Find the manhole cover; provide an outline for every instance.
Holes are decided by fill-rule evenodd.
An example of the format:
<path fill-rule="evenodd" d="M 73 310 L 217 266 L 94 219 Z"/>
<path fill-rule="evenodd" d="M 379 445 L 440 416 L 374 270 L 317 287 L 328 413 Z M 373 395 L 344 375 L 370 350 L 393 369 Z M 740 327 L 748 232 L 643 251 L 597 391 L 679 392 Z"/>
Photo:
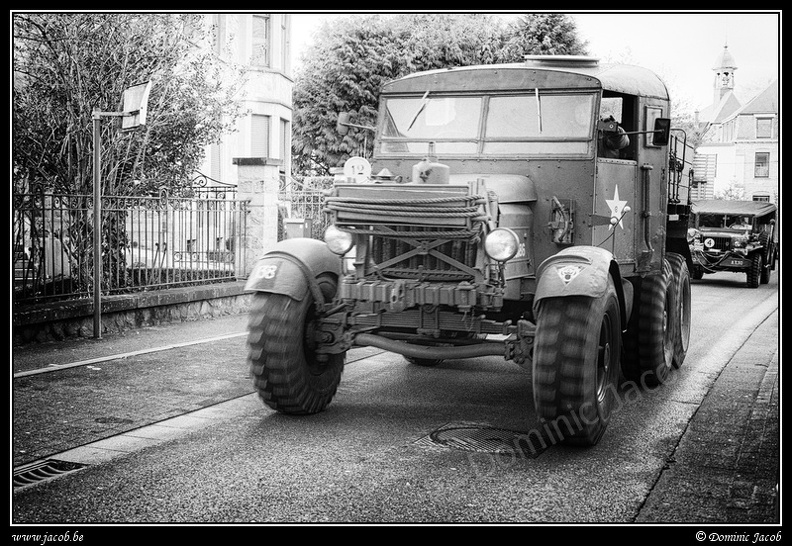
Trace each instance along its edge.
<path fill-rule="evenodd" d="M 431 433 L 428 438 L 434 443 L 446 447 L 466 451 L 506 455 L 521 455 L 533 458 L 538 457 L 548 446 L 547 441 L 535 431 L 529 432 L 522 432 L 488 426 L 474 425 L 451 425 L 439 429 Z"/>
<path fill-rule="evenodd" d="M 85 465 L 64 461 L 51 459 L 22 466 L 14 470 L 12 480 L 15 489 L 54 478 L 59 476 L 85 467 Z"/>

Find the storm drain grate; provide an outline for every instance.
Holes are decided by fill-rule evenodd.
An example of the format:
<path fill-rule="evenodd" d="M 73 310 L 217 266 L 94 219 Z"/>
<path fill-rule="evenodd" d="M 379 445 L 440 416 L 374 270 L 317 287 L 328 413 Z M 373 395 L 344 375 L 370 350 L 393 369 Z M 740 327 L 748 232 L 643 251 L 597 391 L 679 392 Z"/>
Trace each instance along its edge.
<path fill-rule="evenodd" d="M 22 466 L 14 470 L 12 480 L 14 488 L 18 488 L 37 483 L 60 476 L 64 474 L 78 470 L 85 467 L 86 465 L 64 461 L 50 459 Z"/>
<path fill-rule="evenodd" d="M 466 424 L 462 425 L 447 425 L 431 433 L 425 439 L 434 444 L 449 448 L 472 452 L 514 456 L 522 456 L 530 458 L 535 458 L 548 448 L 548 442 L 535 431 L 528 433 L 499 428 L 486 425 L 477 425 Z"/>

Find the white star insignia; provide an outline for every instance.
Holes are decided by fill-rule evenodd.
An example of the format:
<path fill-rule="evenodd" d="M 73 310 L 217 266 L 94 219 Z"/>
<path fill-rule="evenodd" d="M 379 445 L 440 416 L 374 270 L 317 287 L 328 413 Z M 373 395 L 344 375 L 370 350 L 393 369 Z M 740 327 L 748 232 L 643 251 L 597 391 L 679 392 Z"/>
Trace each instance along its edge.
<path fill-rule="evenodd" d="M 616 185 L 613 199 L 609 200 L 605 200 L 610 210 L 611 214 L 611 218 L 618 220 L 618 223 L 621 228 L 624 229 L 621 218 L 624 212 L 625 206 L 627 202 L 620 199 L 618 189 Z M 609 228 L 609 231 L 612 227 L 613 223 Z"/>

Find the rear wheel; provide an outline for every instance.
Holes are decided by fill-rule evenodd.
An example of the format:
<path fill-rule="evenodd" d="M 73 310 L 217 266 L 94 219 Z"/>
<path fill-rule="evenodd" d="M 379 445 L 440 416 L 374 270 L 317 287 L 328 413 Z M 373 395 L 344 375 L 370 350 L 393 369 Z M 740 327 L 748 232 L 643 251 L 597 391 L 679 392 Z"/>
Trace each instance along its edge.
<path fill-rule="evenodd" d="M 751 264 L 747 274 L 747 284 L 749 288 L 756 288 L 759 286 L 761 277 L 764 267 L 764 261 L 762 256 L 758 251 L 751 256 Z"/>
<path fill-rule="evenodd" d="M 636 286 L 637 292 L 626 340 L 622 369 L 627 378 L 634 381 L 641 381 L 652 387 L 665 381 L 673 365 L 674 349 L 674 325 L 670 323 L 674 315 L 673 311 L 676 307 L 675 294 L 673 287 L 671 265 L 664 259 L 662 273 L 644 277 Z"/>
<path fill-rule="evenodd" d="M 259 396 L 267 406 L 286 414 L 313 414 L 325 409 L 335 395 L 343 370 L 345 354 L 321 355 L 316 353 L 315 329 L 317 317 L 313 298 L 310 292 L 300 301 L 281 294 L 258 293 L 254 295 L 250 313 L 248 341 L 250 367 Z M 325 292 L 326 281 L 319 284 Z"/>
<path fill-rule="evenodd" d="M 691 320 L 691 300 L 690 277 L 684 257 L 676 253 L 667 253 L 667 259 L 672 269 L 672 280 L 676 304 L 673 310 L 673 316 L 670 322 L 673 328 L 674 343 L 673 366 L 678 369 L 683 364 L 689 343 Z"/>
<path fill-rule="evenodd" d="M 430 359 L 420 358 L 405 356 L 405 360 L 410 364 L 419 366 L 424 367 L 433 367 L 438 365 L 444 361 L 441 359 Z"/>
<path fill-rule="evenodd" d="M 577 445 L 595 445 L 606 429 L 615 402 L 620 372 L 620 313 L 615 288 L 611 278 L 606 294 L 597 298 L 584 297 L 548 298 L 539 302 L 534 343 L 533 374 L 533 392 L 535 408 L 540 419 L 551 421 L 551 426 L 565 443 Z"/>

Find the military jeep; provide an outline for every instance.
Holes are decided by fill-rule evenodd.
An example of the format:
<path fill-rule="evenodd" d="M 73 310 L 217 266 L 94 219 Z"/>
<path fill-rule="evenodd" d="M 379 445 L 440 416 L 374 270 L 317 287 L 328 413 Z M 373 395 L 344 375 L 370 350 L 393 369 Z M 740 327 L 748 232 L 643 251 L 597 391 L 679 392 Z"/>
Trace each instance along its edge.
<path fill-rule="evenodd" d="M 689 179 L 684 135 L 670 127 L 670 102 L 665 84 L 652 72 L 636 66 L 603 64 L 589 57 L 535 56 L 522 63 L 452 68 L 413 74 L 388 83 L 382 88 L 376 128 L 349 121 L 357 117 L 338 113 L 338 130 L 375 130 L 373 159 L 349 158 L 349 169 L 324 200 L 330 223 L 323 240 L 291 238 L 268 250 L 251 274 L 246 288 L 254 292 L 249 325 L 249 360 L 256 387 L 265 404 L 286 414 L 310 414 L 325 410 L 337 391 L 348 349 L 370 345 L 401 355 L 414 366 L 439 366 L 444 360 L 498 356 L 523 367 L 532 376 L 532 401 L 537 417 L 559 431 L 557 441 L 588 446 L 598 443 L 616 406 L 621 378 L 658 386 L 685 360 L 690 328 Z"/>
<path fill-rule="evenodd" d="M 771 271 L 775 269 L 778 257 L 778 248 L 776 224 L 777 207 L 770 202 L 725 200 L 702 200 L 694 203 L 692 209 L 692 226 L 689 231 L 689 240 L 693 263 L 692 278 L 700 281 L 704 275 L 724 271 L 746 274 L 748 287 L 754 288 L 769 282 Z"/>

